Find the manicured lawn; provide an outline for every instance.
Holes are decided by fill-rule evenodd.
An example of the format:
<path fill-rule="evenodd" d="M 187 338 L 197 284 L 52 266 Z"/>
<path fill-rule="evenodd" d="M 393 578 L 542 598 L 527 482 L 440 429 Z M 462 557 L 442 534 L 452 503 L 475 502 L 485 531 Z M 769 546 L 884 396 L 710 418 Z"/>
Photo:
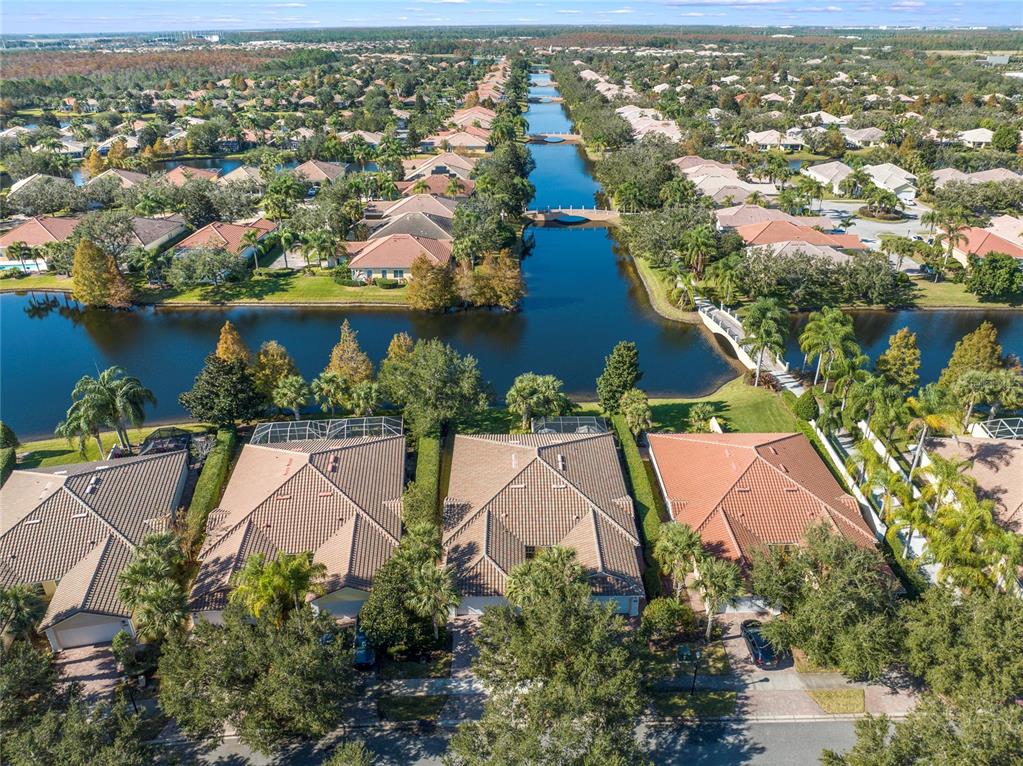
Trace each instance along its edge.
<path fill-rule="evenodd" d="M 42 440 L 25 442 L 16 450 L 19 455 L 29 453 L 27 457 L 18 463 L 18 468 L 28 468 L 45 467 L 100 460 L 106 457 L 100 455 L 95 440 L 89 439 L 84 456 L 80 453 L 76 444 L 70 444 L 62 437 Z M 165 426 L 148 426 L 140 429 L 128 429 L 128 435 L 132 444 L 136 445 L 155 430 Z M 106 452 L 116 443 L 116 434 L 112 432 L 101 432 L 101 438 Z M 209 428 L 200 424 L 177 424 L 177 427 L 196 432 L 205 432 Z"/>
<path fill-rule="evenodd" d="M 783 402 L 780 396 L 763 388 L 755 388 L 747 384 L 740 378 L 736 378 L 708 396 L 691 399 L 652 399 L 651 404 L 655 431 L 684 431 L 689 412 L 693 405 L 699 402 L 706 402 L 712 404 L 719 422 L 723 419 L 723 429 L 729 432 L 791 432 L 797 430 L 796 419 Z"/>
<path fill-rule="evenodd" d="M 452 657 L 451 651 L 438 650 L 418 660 L 398 661 L 383 657 L 379 669 L 380 678 L 390 680 L 412 678 L 441 678 L 450 676 Z"/>
<path fill-rule="evenodd" d="M 377 705 L 380 718 L 387 721 L 406 721 L 437 720 L 447 700 L 447 695 L 417 695 L 415 696 L 383 696 L 378 699 Z"/>
<path fill-rule="evenodd" d="M 849 689 L 835 689 L 813 690 L 808 691 L 809 696 L 828 714 L 850 714 L 863 713 L 865 709 L 865 698 L 863 688 L 851 688 Z"/>
<path fill-rule="evenodd" d="M 252 277 L 243 281 L 217 286 L 204 286 L 181 291 L 167 290 L 142 292 L 138 297 L 140 303 L 192 303 L 196 302 L 223 303 L 241 302 L 272 303 L 360 303 L 405 304 L 406 288 L 384 289 L 375 286 L 353 287 L 339 285 L 328 275 L 310 275 L 287 272 Z"/>
<path fill-rule="evenodd" d="M 736 705 L 736 691 L 698 691 L 691 695 L 686 692 L 655 692 L 651 694 L 652 705 L 657 714 L 666 718 L 692 718 L 729 716 L 734 714 Z"/>
<path fill-rule="evenodd" d="M 0 280 L 0 292 L 6 292 L 40 290 L 51 290 L 70 291 L 72 287 L 71 279 L 68 277 L 45 273 L 15 279 L 11 278 Z"/>
<path fill-rule="evenodd" d="M 702 653 L 699 668 L 698 675 L 722 676 L 731 674 L 731 668 L 723 642 L 714 641 L 704 646 L 702 642 L 683 642 L 689 646 L 691 652 L 698 648 Z M 678 647 L 674 646 L 667 650 L 653 653 L 653 663 L 656 668 L 655 675 L 666 678 L 677 676 L 683 676 L 692 677 L 692 667 L 691 663 L 679 661 L 677 655 Z"/>
<path fill-rule="evenodd" d="M 1008 301 L 983 301 L 975 295 L 968 292 L 963 284 L 944 280 L 934 283 L 933 278 L 917 278 L 913 279 L 916 290 L 913 303 L 920 308 L 963 307 L 975 308 L 1019 306 L 1023 304 L 1023 295 L 1016 295 Z"/>
<path fill-rule="evenodd" d="M 678 321 L 693 322 L 693 312 L 683 310 L 672 304 L 668 297 L 669 292 L 673 286 L 670 276 L 665 271 L 654 269 L 644 258 L 632 258 L 633 262 L 646 288 L 651 302 L 658 314 Z"/>

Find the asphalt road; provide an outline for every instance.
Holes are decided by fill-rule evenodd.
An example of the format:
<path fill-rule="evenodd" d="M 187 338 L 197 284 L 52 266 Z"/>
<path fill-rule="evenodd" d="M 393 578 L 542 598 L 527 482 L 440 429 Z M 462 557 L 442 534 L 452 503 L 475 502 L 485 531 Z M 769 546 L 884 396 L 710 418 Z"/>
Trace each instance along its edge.
<path fill-rule="evenodd" d="M 737 766 L 741 764 L 754 764 L 758 766 L 811 766 L 819 763 L 819 755 L 825 747 L 843 752 L 854 742 L 853 721 L 809 721 L 794 723 L 752 723 L 712 722 L 691 726 L 655 727 L 641 730 L 656 764 L 684 764 L 688 766 Z M 373 728 L 357 733 L 376 754 L 378 766 L 440 765 L 449 735 L 445 732 Z M 298 766 L 318 766 L 330 754 L 328 749 L 317 751 L 310 749 L 289 753 L 273 759 L 253 755 L 247 748 L 236 743 L 229 743 L 203 754 L 189 753 L 202 763 L 223 766 L 294 764 Z"/>

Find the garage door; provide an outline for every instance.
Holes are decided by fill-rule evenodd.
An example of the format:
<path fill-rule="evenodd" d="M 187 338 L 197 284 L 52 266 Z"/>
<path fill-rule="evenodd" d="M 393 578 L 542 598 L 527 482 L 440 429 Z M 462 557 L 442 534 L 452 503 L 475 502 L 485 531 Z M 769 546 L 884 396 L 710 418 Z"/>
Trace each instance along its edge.
<path fill-rule="evenodd" d="M 110 642 L 121 628 L 121 620 L 111 621 L 87 626 L 60 628 L 54 630 L 58 644 L 63 649 L 102 643 Z"/>

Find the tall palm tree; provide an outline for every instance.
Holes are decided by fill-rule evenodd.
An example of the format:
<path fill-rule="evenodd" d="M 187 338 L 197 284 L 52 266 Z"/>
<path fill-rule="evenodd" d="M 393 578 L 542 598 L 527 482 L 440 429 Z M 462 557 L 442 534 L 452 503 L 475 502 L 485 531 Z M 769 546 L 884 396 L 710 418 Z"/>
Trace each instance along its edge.
<path fill-rule="evenodd" d="M 931 223 L 942 230 L 935 241 L 945 244 L 945 252 L 941 270 L 935 270 L 934 283 L 938 280 L 953 254 L 954 249 L 968 240 L 966 233 L 969 218 L 968 214 L 964 209 L 957 207 L 950 207 L 946 208 L 938 208 L 931 212 L 933 216 L 925 214 Z"/>
<path fill-rule="evenodd" d="M 310 396 L 310 387 L 300 375 L 295 374 L 286 376 L 278 382 L 272 393 L 273 404 L 283 409 L 291 409 L 295 421 L 300 420 L 300 410 L 308 403 Z"/>
<path fill-rule="evenodd" d="M 950 497 L 954 499 L 971 494 L 976 482 L 970 474 L 971 462 L 965 459 L 947 458 L 935 453 L 928 455 L 930 463 L 925 470 L 931 479 L 933 487 L 933 496 L 936 506 L 941 507 L 949 501 Z"/>
<path fill-rule="evenodd" d="M 330 411 L 331 418 L 335 415 L 336 408 L 341 406 L 347 401 L 350 394 L 350 389 L 347 379 L 337 373 L 326 371 L 310 382 L 310 389 L 313 397 L 324 412 Z"/>
<path fill-rule="evenodd" d="M 289 251 L 299 239 L 298 234 L 289 228 L 285 227 L 281 227 L 278 231 L 277 240 L 281 247 L 284 260 L 284 267 L 288 268 L 287 256 Z"/>
<path fill-rule="evenodd" d="M 140 637 L 159 642 L 181 629 L 187 618 L 188 614 L 186 594 L 178 582 L 168 579 L 154 582 L 141 593 L 133 610 L 133 621 Z"/>
<path fill-rule="evenodd" d="M 686 576 L 693 571 L 696 562 L 704 553 L 702 539 L 699 534 L 686 524 L 672 522 L 661 526 L 653 548 L 653 555 L 663 571 L 672 577 L 676 599 L 680 595 L 685 583 Z"/>
<path fill-rule="evenodd" d="M 97 407 L 97 402 L 90 399 L 84 399 L 73 402 L 67 411 L 64 420 L 57 425 L 54 432 L 56 436 L 67 439 L 68 443 L 77 442 L 80 453 L 84 458 L 89 438 L 94 439 L 97 444 L 99 459 L 103 459 L 105 455 L 101 433 L 101 429 L 106 423 L 106 413 Z"/>
<path fill-rule="evenodd" d="M 754 386 L 758 386 L 763 360 L 764 353 L 770 351 L 776 358 L 780 358 L 784 350 L 785 333 L 787 328 L 787 314 L 778 301 L 772 298 L 760 298 L 742 309 L 740 316 L 745 333 L 742 345 L 757 356 Z"/>
<path fill-rule="evenodd" d="M 128 376 L 122 368 L 115 366 L 102 371 L 96 378 L 84 376 L 79 380 L 72 392 L 73 408 L 75 403 L 84 403 L 85 408 L 98 414 L 102 424 L 115 428 L 119 443 L 126 448 L 131 449 L 127 428 L 129 424 L 137 428 L 144 422 L 146 404 L 156 404 L 156 398 L 152 391 L 142 385 L 138 378 Z"/>
<path fill-rule="evenodd" d="M 465 187 L 463 181 L 457 177 L 452 176 L 445 187 L 445 193 L 447 196 L 454 197 L 461 195 Z"/>
<path fill-rule="evenodd" d="M 739 272 L 741 265 L 741 257 L 736 254 L 727 256 L 711 264 L 707 270 L 718 296 L 723 303 L 728 304 L 732 302 L 740 287 Z"/>
<path fill-rule="evenodd" d="M 702 279 L 704 268 L 710 254 L 716 252 L 717 242 L 714 232 L 709 225 L 704 224 L 685 231 L 682 237 L 682 253 L 697 279 Z"/>
<path fill-rule="evenodd" d="M 121 571 L 118 575 L 119 588 L 118 593 L 119 600 L 132 611 L 136 610 L 144 599 L 147 591 L 155 584 L 171 580 L 172 572 L 170 564 L 166 560 L 156 556 L 140 555 L 137 551 L 135 556 Z"/>
<path fill-rule="evenodd" d="M 0 589 L 0 635 L 7 633 L 15 637 L 29 637 L 42 617 L 45 611 L 45 602 L 38 587 L 25 584 L 18 584 L 5 589 Z"/>
<path fill-rule="evenodd" d="M 326 575 L 326 565 L 313 562 L 311 552 L 306 551 L 298 554 L 282 553 L 268 563 L 264 554 L 257 554 L 248 558 L 243 566 L 234 576 L 235 589 L 230 596 L 230 600 L 241 605 L 256 617 L 269 608 L 275 611 L 280 625 L 290 612 L 301 608 L 307 594 L 322 595 L 323 589 L 320 582 Z"/>
<path fill-rule="evenodd" d="M 700 562 L 694 584 L 705 604 L 707 613 L 707 622 L 705 640 L 710 641 L 713 628 L 713 617 L 719 607 L 726 604 L 734 604 L 742 592 L 742 583 L 739 569 L 734 563 L 715 557 L 707 557 Z"/>
<path fill-rule="evenodd" d="M 435 640 L 439 639 L 439 628 L 446 623 L 450 611 L 460 603 L 460 595 L 455 587 L 453 571 L 449 566 L 438 566 L 431 562 L 425 562 L 413 573 L 410 584 L 409 604 L 414 612 L 424 618 L 429 618 L 433 625 Z"/>

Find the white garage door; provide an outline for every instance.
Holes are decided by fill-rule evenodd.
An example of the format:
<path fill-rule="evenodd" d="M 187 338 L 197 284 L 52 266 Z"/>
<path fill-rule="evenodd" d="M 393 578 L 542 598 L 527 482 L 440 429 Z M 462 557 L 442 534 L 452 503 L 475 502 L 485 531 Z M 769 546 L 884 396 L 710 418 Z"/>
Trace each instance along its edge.
<path fill-rule="evenodd" d="M 121 628 L 121 620 L 112 620 L 107 622 L 91 625 L 76 627 L 58 628 L 54 630 L 59 646 L 63 649 L 108 642 L 110 642 Z"/>

